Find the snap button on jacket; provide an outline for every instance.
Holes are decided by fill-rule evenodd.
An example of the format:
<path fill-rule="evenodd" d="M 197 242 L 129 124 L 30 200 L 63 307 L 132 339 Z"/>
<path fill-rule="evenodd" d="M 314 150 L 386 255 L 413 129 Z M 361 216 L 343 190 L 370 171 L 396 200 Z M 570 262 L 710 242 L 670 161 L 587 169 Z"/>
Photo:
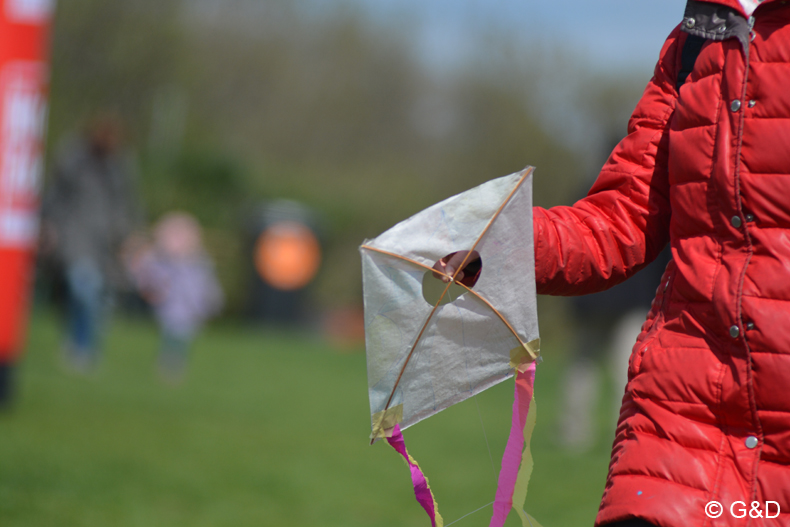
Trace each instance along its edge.
<path fill-rule="evenodd" d="M 571 207 L 534 208 L 535 262 L 539 294 L 576 295 L 603 290 L 628 278 L 655 258 L 668 242 L 673 254 L 628 364 L 629 376 L 613 448 L 609 472 L 596 526 L 636 516 L 662 527 L 790 525 L 790 4 L 783 0 L 766 0 L 748 20 L 737 0 L 713 2 L 690 2 L 684 19 L 664 44 L 655 72 L 629 122 L 628 135 L 614 150 L 588 196 Z M 773 501 L 782 512 L 775 518 L 739 519 L 729 515 L 732 503 Z M 678 91 L 676 86 L 683 48 L 689 32 L 706 38 L 690 74 Z M 715 500 L 723 505 L 725 514 L 713 521 L 706 515 L 705 504 Z M 709 10 L 695 17 L 693 3 Z M 729 31 L 720 36 L 723 19 Z"/>

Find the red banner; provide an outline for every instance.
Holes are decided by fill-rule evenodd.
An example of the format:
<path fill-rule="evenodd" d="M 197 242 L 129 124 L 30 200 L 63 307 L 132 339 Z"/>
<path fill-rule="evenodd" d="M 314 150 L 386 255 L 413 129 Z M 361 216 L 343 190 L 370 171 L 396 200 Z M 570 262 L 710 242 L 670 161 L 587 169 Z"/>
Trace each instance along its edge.
<path fill-rule="evenodd" d="M 43 174 L 43 156 L 47 109 L 48 67 L 48 39 L 54 0 L 0 0 L 0 362 L 8 362 L 14 359 L 22 347 L 33 275 L 33 266 L 38 234 L 39 193 Z"/>

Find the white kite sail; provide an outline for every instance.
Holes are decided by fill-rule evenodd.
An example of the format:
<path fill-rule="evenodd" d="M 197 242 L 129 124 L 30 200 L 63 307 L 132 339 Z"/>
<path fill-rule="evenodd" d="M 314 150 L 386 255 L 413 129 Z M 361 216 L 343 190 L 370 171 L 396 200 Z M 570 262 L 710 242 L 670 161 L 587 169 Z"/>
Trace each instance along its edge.
<path fill-rule="evenodd" d="M 366 341 L 372 438 L 382 437 L 396 422 L 403 429 L 512 376 L 514 364 L 536 358 L 538 334 L 533 252 L 531 179 L 533 168 L 529 167 L 519 173 L 493 180 L 434 205 L 362 245 Z M 449 286 L 431 276 L 431 267 L 444 255 L 463 250 L 477 250 L 483 261 L 478 282 L 470 290 L 455 283 Z M 435 302 L 444 291 L 444 297 L 438 306 Z"/>

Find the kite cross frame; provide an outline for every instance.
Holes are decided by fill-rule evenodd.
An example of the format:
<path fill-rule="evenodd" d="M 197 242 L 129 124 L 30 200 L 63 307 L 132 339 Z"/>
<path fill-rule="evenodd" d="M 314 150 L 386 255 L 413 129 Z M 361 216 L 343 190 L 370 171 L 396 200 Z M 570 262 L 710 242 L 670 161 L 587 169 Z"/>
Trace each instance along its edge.
<path fill-rule="evenodd" d="M 444 274 L 451 279 L 446 284 L 439 298 L 428 315 L 415 340 L 397 377 L 382 414 L 385 415 L 391 404 L 398 386 L 409 363 L 422 337 L 451 285 L 456 284 L 462 287 L 486 305 L 506 326 L 527 353 L 518 358 L 514 358 L 511 366 L 518 367 L 523 363 L 531 363 L 539 358 L 539 342 L 524 342 L 517 332 L 506 318 L 485 298 L 471 288 L 456 280 L 457 274 L 466 267 L 467 261 L 516 192 L 534 171 L 534 167 L 528 167 L 523 173 L 520 179 L 508 194 L 484 228 L 473 244 L 465 258 L 452 275 Z M 432 267 L 411 258 L 365 244 L 359 248 L 399 259 L 438 274 L 442 273 Z M 381 424 L 385 421 L 381 419 L 371 434 L 371 445 L 382 436 Z"/>

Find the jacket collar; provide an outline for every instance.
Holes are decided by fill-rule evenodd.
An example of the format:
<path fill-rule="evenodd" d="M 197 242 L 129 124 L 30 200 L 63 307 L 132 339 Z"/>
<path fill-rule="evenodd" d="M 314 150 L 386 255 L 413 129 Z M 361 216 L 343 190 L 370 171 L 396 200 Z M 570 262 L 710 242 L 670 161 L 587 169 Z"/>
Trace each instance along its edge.
<path fill-rule="evenodd" d="M 739 0 L 698 1 L 689 0 L 684 13 L 684 17 L 681 27 L 683 31 L 706 39 L 720 41 L 735 37 L 740 41 L 744 48 L 748 49 L 749 36 L 751 28 Z"/>

